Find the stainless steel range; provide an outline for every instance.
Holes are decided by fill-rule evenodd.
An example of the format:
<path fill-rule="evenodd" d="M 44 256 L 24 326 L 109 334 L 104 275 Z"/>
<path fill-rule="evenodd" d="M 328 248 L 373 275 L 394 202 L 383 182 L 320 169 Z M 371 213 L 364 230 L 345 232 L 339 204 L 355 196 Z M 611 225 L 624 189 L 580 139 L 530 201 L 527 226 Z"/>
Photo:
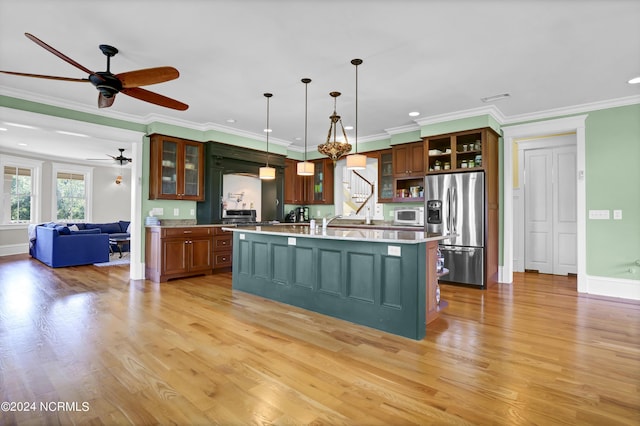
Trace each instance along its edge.
<path fill-rule="evenodd" d="M 227 210 L 222 219 L 223 224 L 253 224 L 257 223 L 256 216 L 256 210 L 253 209 L 249 210 L 244 209 L 242 210 Z"/>

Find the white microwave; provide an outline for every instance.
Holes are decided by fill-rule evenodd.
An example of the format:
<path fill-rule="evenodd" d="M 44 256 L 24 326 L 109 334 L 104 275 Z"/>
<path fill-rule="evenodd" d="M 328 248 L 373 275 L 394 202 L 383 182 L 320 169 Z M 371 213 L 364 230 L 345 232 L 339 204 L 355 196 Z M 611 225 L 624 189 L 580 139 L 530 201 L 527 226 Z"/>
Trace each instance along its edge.
<path fill-rule="evenodd" d="M 408 207 L 406 208 L 396 208 L 394 211 L 394 225 L 419 226 L 424 226 L 424 207 Z"/>

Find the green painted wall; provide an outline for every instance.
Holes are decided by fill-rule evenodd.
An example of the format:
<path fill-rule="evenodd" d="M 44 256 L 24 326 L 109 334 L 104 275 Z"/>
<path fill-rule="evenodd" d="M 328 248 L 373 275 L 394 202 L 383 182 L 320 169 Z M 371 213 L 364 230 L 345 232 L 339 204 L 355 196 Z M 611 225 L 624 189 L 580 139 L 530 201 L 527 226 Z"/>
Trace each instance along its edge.
<path fill-rule="evenodd" d="M 640 279 L 640 267 L 633 263 L 640 258 L 640 155 L 640 104 L 589 112 L 586 124 L 586 197 L 587 209 L 622 209 L 623 220 L 596 221 L 587 219 L 587 271 L 588 275 L 616 278 Z M 151 134 L 155 132 L 201 141 L 215 140 L 219 142 L 262 150 L 266 149 L 264 142 L 211 130 L 206 132 L 162 123 L 140 124 L 38 103 L 0 95 L 0 106 L 39 113 Z M 490 126 L 500 134 L 500 126 L 490 115 L 474 117 L 426 125 L 417 133 L 413 131 L 383 139 L 359 144 L 359 151 L 363 152 L 388 148 L 394 143 L 414 141 L 417 136 L 422 137 Z M 148 201 L 149 141 L 145 136 L 143 145 L 142 206 L 142 221 L 152 207 L 164 208 L 164 219 L 191 219 L 190 210 L 196 208 L 196 203 L 187 201 Z M 286 150 L 283 146 L 270 144 L 270 151 L 301 160 L 304 153 Z M 311 216 L 325 216 L 334 214 L 334 205 L 328 206 L 311 206 Z M 502 204 L 503 172 L 502 168 L 503 146 L 500 139 L 500 199 Z M 398 204 L 385 204 L 384 209 L 385 219 L 389 219 L 389 214 Z M 316 150 L 308 150 L 307 157 L 313 159 L 322 157 Z M 503 215 L 501 211 L 500 218 L 500 242 L 503 234 Z M 499 260 L 502 266 L 502 244 L 500 244 Z M 179 208 L 179 216 L 173 216 L 173 208 Z M 296 206 L 285 206 L 286 212 Z"/>
<path fill-rule="evenodd" d="M 640 105 L 629 106 L 589 112 L 586 122 L 586 183 L 587 233 L 586 237 L 587 251 L 586 268 L 589 275 L 615 278 L 640 279 L 640 266 L 634 264 L 640 258 Z M 611 220 L 588 220 L 589 209 L 602 210 L 610 210 Z M 622 210 L 622 220 L 613 220 L 613 210 Z"/>

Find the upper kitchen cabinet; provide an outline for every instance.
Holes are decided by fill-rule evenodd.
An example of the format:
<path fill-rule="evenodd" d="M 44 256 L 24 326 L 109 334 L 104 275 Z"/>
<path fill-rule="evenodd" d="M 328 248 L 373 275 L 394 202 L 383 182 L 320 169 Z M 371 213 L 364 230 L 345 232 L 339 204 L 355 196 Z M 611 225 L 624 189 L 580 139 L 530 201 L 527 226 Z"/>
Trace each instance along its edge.
<path fill-rule="evenodd" d="M 313 160 L 314 166 L 314 175 L 307 178 L 307 204 L 333 204 L 334 200 L 334 168 L 332 160 L 325 158 L 326 159 Z"/>
<path fill-rule="evenodd" d="M 285 166 L 284 171 L 284 204 L 299 204 L 304 203 L 304 198 L 303 181 L 302 177 L 297 175 L 297 161 L 290 159 L 284 159 Z"/>
<path fill-rule="evenodd" d="M 378 189 L 378 202 L 392 202 L 395 194 L 394 184 L 393 163 L 393 158 L 392 149 L 378 151 L 378 182 L 379 180 Z"/>
<path fill-rule="evenodd" d="M 474 130 L 435 136 L 425 138 L 427 174 L 452 172 L 453 171 L 463 171 L 468 169 L 483 170 L 492 170 L 497 166 L 498 136 L 491 128 L 483 128 Z"/>
<path fill-rule="evenodd" d="M 297 161 L 289 159 L 285 159 L 285 203 L 290 204 L 333 204 L 334 200 L 334 170 L 333 163 L 329 158 L 323 159 L 311 160 L 310 162 L 314 164 L 314 174 L 311 176 L 297 176 Z"/>
<path fill-rule="evenodd" d="M 392 147 L 393 169 L 393 173 L 395 178 L 412 177 L 423 177 L 425 173 L 424 160 L 424 142 L 417 142 L 395 145 Z"/>
<path fill-rule="evenodd" d="M 185 200 L 204 201 L 204 147 L 202 143 L 156 134 L 151 135 L 149 199 Z"/>

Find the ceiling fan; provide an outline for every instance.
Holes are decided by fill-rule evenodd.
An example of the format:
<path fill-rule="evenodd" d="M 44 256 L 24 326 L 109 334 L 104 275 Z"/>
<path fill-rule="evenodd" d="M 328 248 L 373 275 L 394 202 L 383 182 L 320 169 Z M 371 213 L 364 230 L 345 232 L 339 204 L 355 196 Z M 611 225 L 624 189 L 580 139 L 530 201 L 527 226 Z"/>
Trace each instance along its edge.
<path fill-rule="evenodd" d="M 119 148 L 120 153 L 117 157 L 107 154 L 105 154 L 109 157 L 114 160 L 121 166 L 123 166 L 128 163 L 132 162 L 132 158 L 128 158 L 123 155 L 125 149 L 121 148 Z M 109 160 L 110 159 L 96 158 L 90 158 L 86 160 L 90 160 L 101 161 Z"/>
<path fill-rule="evenodd" d="M 118 49 L 108 45 L 100 44 L 99 48 L 107 58 L 107 70 L 95 72 L 88 69 L 31 34 L 25 33 L 26 37 L 63 60 L 88 74 L 88 78 L 81 79 L 35 74 L 6 71 L 0 71 L 6 74 L 56 80 L 79 82 L 90 82 L 99 90 L 98 104 L 99 108 L 109 107 L 113 104 L 116 94 L 120 92 L 135 98 L 164 107 L 183 111 L 188 109 L 188 105 L 168 97 L 147 90 L 140 87 L 169 81 L 180 77 L 177 69 L 167 66 L 143 69 L 116 74 L 110 72 L 110 58 L 118 54 Z"/>

